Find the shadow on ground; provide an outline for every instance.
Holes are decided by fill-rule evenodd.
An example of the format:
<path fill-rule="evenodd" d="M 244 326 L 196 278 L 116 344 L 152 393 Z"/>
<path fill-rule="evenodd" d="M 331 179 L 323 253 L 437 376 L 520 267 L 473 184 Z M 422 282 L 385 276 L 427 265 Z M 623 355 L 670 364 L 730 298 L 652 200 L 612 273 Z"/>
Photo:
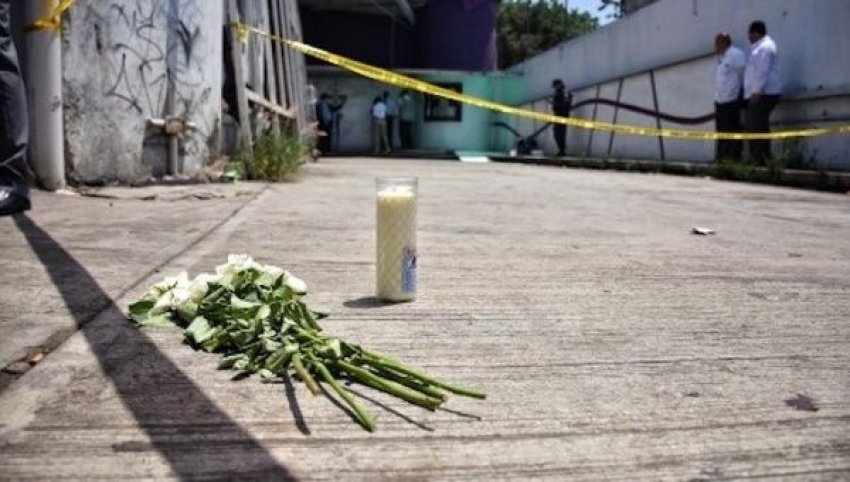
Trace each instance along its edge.
<path fill-rule="evenodd" d="M 409 303 L 409 301 L 400 301 L 396 302 L 390 301 L 384 301 L 372 296 L 365 296 L 367 297 L 362 297 L 345 301 L 343 305 L 349 308 L 364 309 L 378 308 L 400 304 Z"/>
<path fill-rule="evenodd" d="M 292 474 L 275 460 L 249 433 L 219 408 L 141 332 L 127 323 L 122 312 L 103 290 L 89 272 L 47 233 L 25 215 L 17 215 L 14 220 L 45 268 L 95 355 L 103 372 L 112 383 L 125 406 L 130 410 L 149 440 L 144 442 L 127 442 L 113 446 L 113 450 L 120 452 L 142 452 L 155 449 L 167 460 L 176 476 L 184 480 L 201 478 L 236 479 L 294 480 Z M 83 306 L 94 300 L 102 300 L 103 306 L 93 314 Z"/>

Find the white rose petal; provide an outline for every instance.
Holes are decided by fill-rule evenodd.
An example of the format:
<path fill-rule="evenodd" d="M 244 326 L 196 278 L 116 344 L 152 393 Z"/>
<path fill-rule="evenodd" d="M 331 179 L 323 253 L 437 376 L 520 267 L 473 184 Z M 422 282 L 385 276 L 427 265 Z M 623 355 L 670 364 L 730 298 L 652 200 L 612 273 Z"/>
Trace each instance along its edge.
<path fill-rule="evenodd" d="M 183 287 L 187 287 L 189 284 L 188 274 L 184 271 L 175 276 L 170 276 L 166 277 L 161 281 L 153 285 L 148 292 L 148 296 L 159 299 L 174 288 L 179 286 Z"/>
<path fill-rule="evenodd" d="M 233 265 L 235 266 L 245 264 L 254 260 L 248 255 L 244 254 L 229 254 L 228 257 L 227 264 Z"/>
<path fill-rule="evenodd" d="M 242 272 L 251 269 L 260 270 L 263 268 L 250 257 L 250 256 L 242 254 L 241 255 L 229 254 L 227 263 L 216 268 L 216 273 L 221 276 L 225 276 Z"/>
<path fill-rule="evenodd" d="M 224 264 L 225 265 L 220 265 L 216 267 L 216 275 L 222 278 L 236 273 L 235 269 L 232 265 Z"/>
<path fill-rule="evenodd" d="M 271 265 L 266 265 L 263 267 L 263 271 L 274 279 L 276 279 L 285 273 L 283 269 L 279 267 Z"/>
<path fill-rule="evenodd" d="M 173 302 L 173 292 L 169 290 L 164 293 L 160 297 L 156 302 L 150 312 L 151 315 L 154 315 L 164 313 L 170 310 Z"/>
<path fill-rule="evenodd" d="M 189 296 L 192 301 L 198 302 L 202 300 L 209 290 L 209 285 L 212 283 L 216 283 L 220 280 L 221 276 L 207 273 L 201 273 L 189 284 L 188 288 Z"/>
<path fill-rule="evenodd" d="M 303 295 L 307 293 L 307 286 L 305 282 L 299 278 L 286 271 L 284 273 L 284 284 L 291 289 L 294 293 L 299 295 Z"/>
<path fill-rule="evenodd" d="M 171 300 L 170 307 L 175 310 L 191 299 L 190 290 L 186 287 L 177 287 L 170 291 L 171 296 Z"/>
<path fill-rule="evenodd" d="M 179 275 L 166 277 L 160 282 L 155 284 L 152 288 L 158 290 L 163 293 L 171 289 L 176 286 L 181 285 L 183 286 L 188 285 L 189 281 L 187 272 L 183 271 L 178 274 Z"/>

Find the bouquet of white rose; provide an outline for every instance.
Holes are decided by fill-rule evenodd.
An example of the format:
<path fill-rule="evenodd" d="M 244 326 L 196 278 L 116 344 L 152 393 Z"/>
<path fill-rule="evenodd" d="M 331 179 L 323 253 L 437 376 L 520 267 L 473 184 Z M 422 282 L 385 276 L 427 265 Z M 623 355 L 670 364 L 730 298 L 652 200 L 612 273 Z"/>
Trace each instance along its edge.
<path fill-rule="evenodd" d="M 373 418 L 338 380 L 343 377 L 385 392 L 432 410 L 447 400 L 446 392 L 483 399 L 486 395 L 435 378 L 389 357 L 326 334 L 317 322 L 326 315 L 308 308 L 303 299 L 308 290 L 305 282 L 279 267 L 259 264 L 247 255 L 230 255 L 227 264 L 216 267 L 216 274 L 202 273 L 191 280 L 185 272 L 156 284 L 138 301 L 129 306 L 127 317 L 140 326 L 178 326 L 183 328 L 186 341 L 196 349 L 223 354 L 219 367 L 238 370 L 250 374 L 257 373 L 266 380 L 282 376 L 290 367 L 314 395 L 321 393 L 319 381 L 326 382 L 351 408 L 357 421 L 370 432 L 376 427 Z"/>

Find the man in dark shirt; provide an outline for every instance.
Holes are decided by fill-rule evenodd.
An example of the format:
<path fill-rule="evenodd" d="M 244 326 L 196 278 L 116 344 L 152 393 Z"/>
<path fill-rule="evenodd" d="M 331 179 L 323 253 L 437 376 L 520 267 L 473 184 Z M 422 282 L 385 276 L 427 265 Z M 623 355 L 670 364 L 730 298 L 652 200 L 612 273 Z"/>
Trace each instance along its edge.
<path fill-rule="evenodd" d="M 332 139 L 334 120 L 334 109 L 330 102 L 330 95 L 326 93 L 322 93 L 315 107 L 316 111 L 316 116 L 319 128 L 323 133 L 318 140 L 317 147 L 322 154 L 328 154 L 332 148 Z"/>
<path fill-rule="evenodd" d="M 552 100 L 552 109 L 555 116 L 568 117 L 570 112 L 572 99 L 572 94 L 565 94 L 565 85 L 561 79 L 556 79 L 552 81 L 552 86 L 554 93 Z M 566 155 L 565 151 L 566 143 L 566 125 L 557 123 L 553 127 L 554 138 L 558 148 L 557 156 L 561 157 Z"/>
<path fill-rule="evenodd" d="M 27 181 L 29 171 L 25 158 L 28 141 L 28 118 L 25 92 L 15 47 L 11 38 L 10 25 L 10 0 L 0 0 L 0 215 L 11 215 L 30 208 L 29 191 Z"/>

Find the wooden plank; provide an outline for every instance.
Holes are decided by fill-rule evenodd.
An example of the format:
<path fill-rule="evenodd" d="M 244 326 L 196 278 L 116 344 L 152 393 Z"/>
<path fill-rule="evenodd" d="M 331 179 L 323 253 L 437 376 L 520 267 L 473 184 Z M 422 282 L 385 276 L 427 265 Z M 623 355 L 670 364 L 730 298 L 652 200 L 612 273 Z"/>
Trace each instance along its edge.
<path fill-rule="evenodd" d="M 293 108 L 287 109 L 278 104 L 273 103 L 262 96 L 258 93 L 246 88 L 245 91 L 246 96 L 249 101 L 255 103 L 279 116 L 289 119 L 296 119 L 296 114 Z"/>
<path fill-rule="evenodd" d="M 293 78 L 293 88 L 295 103 L 298 115 L 298 121 L 297 125 L 299 134 L 303 135 L 306 131 L 308 119 L 308 112 L 309 106 L 306 97 L 306 66 L 304 57 L 302 53 L 292 50 L 292 56 Z M 300 25 L 300 16 L 296 0 L 284 0 L 289 11 L 288 16 L 290 38 L 300 41 L 302 40 Z"/>
<path fill-rule="evenodd" d="M 256 92 L 265 92 L 264 83 L 262 76 L 262 67 L 263 63 L 262 52 L 262 46 L 257 35 L 251 33 L 247 38 L 247 54 L 249 81 L 250 88 Z M 251 0 L 243 2 L 245 18 L 244 21 L 254 27 L 261 27 L 258 22 L 259 14 L 256 0 Z M 252 123 L 252 133 L 255 138 L 258 135 L 263 124 L 262 112 L 254 110 L 251 111 Z"/>
<path fill-rule="evenodd" d="M 297 110 L 298 103 L 296 93 L 294 86 L 294 79 L 295 73 L 293 61 L 293 49 L 286 47 L 283 52 L 284 57 L 285 82 L 288 95 L 288 101 L 287 108 L 296 109 L 296 129 L 300 129 L 300 122 L 298 121 Z M 289 20 L 290 16 L 290 4 L 289 0 L 283 0 L 283 8 L 281 8 L 280 19 L 284 38 L 291 38 L 291 33 L 290 24 Z"/>
<path fill-rule="evenodd" d="M 245 80 L 243 74 L 243 46 L 239 39 L 236 31 L 232 27 L 230 32 L 232 60 L 234 75 L 234 81 L 236 90 L 240 128 L 239 143 L 244 152 L 247 156 L 252 157 L 253 149 L 253 140 L 251 127 L 249 107 L 245 91 Z M 234 23 L 240 21 L 236 0 L 228 0 L 227 6 L 229 22 Z"/>
<path fill-rule="evenodd" d="M 264 75 L 267 98 L 270 104 L 274 105 L 278 105 L 277 84 L 275 77 L 275 73 L 272 44 L 277 43 L 266 37 L 259 37 L 263 47 L 263 51 L 265 62 Z M 260 9 L 262 17 L 262 25 L 265 32 L 271 33 L 271 26 L 268 0 L 261 0 L 260 5 Z M 280 123 L 279 116 L 274 114 L 276 111 L 272 110 L 273 114 L 271 117 L 271 129 L 274 134 L 279 134 L 280 130 Z"/>
<path fill-rule="evenodd" d="M 284 67 L 283 49 L 285 48 L 278 40 L 273 43 L 273 52 L 275 68 L 275 78 L 280 105 L 285 106 L 289 106 L 289 96 L 286 90 Z M 271 0 L 271 13 L 272 33 L 279 37 L 283 37 L 280 19 L 280 8 L 281 10 L 280 0 Z"/>

